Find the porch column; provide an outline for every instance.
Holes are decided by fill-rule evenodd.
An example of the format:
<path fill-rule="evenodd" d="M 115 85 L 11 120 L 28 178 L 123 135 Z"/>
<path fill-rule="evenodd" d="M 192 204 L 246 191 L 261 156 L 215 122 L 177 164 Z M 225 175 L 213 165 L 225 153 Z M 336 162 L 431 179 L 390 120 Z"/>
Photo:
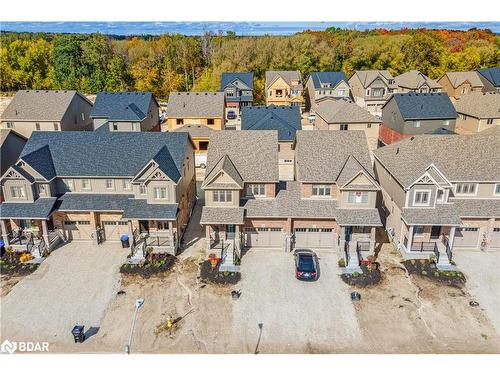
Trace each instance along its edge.
<path fill-rule="evenodd" d="M 48 249 L 49 247 L 50 249 L 50 243 L 48 233 L 48 228 L 46 219 L 41 221 L 42 227 L 42 237 Z"/>
<path fill-rule="evenodd" d="M 455 233 L 456 227 L 451 227 L 450 230 L 448 242 L 449 244 L 450 250 L 453 250 L 453 245 Z"/>
<path fill-rule="evenodd" d="M 130 247 L 133 248 L 135 243 L 134 232 L 133 225 L 131 220 L 128 221 L 128 225 L 130 236 Z"/>
<path fill-rule="evenodd" d="M 0 221 L 0 225 L 2 236 L 3 242 L 4 240 L 4 245 L 5 247 L 9 246 L 9 240 L 8 236 L 7 227 L 4 219 L 3 219 L 1 220 Z"/>
<path fill-rule="evenodd" d="M 374 252 L 375 248 L 376 236 L 376 227 L 371 227 L 370 234 L 370 247 L 369 251 L 372 252 Z"/>
<path fill-rule="evenodd" d="M 490 247 L 492 241 L 493 233 L 494 228 L 495 220 L 494 218 L 490 218 L 488 221 L 487 234 L 487 244 L 486 249 L 487 251 Z"/>
<path fill-rule="evenodd" d="M 411 250 L 413 239 L 413 234 L 414 228 L 413 226 L 409 226 L 408 236 L 407 247 L 406 251 L 408 252 L 412 251 Z"/>
<path fill-rule="evenodd" d="M 210 250 L 210 225 L 208 224 L 205 225 L 206 234 L 207 250 Z"/>
<path fill-rule="evenodd" d="M 99 244 L 97 228 L 97 217 L 96 212 L 91 211 L 90 214 L 90 221 L 93 232 L 93 240 L 94 244 Z"/>

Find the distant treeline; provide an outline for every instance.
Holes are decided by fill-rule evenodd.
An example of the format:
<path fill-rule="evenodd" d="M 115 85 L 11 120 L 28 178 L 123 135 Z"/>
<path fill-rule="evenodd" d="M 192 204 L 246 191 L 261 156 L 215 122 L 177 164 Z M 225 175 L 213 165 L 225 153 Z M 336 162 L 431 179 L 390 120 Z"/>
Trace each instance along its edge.
<path fill-rule="evenodd" d="M 255 76 L 255 95 L 258 102 L 263 100 L 265 70 L 300 70 L 304 78 L 312 71 L 344 71 L 349 78 L 355 70 L 370 69 L 388 69 L 394 76 L 411 69 L 416 69 L 433 78 L 438 78 L 446 71 L 464 71 L 482 67 L 500 66 L 500 37 L 488 30 L 472 29 L 468 31 L 436 30 L 406 30 L 390 31 L 383 29 L 363 32 L 331 28 L 320 32 L 307 31 L 289 36 L 237 36 L 232 33 L 225 35 L 206 34 L 202 36 L 167 35 L 136 37 L 117 37 L 98 34 L 58 34 L 1 32 L 0 37 L 0 91 L 7 92 L 22 89 L 75 89 L 88 94 L 103 91 L 136 90 L 151 91 L 160 99 L 166 99 L 170 91 L 217 90 L 222 72 L 229 71 L 253 71 Z"/>

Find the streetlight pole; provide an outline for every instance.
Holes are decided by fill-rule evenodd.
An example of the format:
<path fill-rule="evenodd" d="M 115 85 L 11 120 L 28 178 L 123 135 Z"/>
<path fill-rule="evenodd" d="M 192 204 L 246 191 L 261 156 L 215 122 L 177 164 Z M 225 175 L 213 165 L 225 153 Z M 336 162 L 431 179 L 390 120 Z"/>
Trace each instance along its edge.
<path fill-rule="evenodd" d="M 138 299 L 136 299 L 135 304 L 135 308 L 133 316 L 131 328 L 129 336 L 128 342 L 125 348 L 126 353 L 129 354 L 131 353 L 131 344 L 134 331 L 135 327 L 136 319 L 139 308 L 143 305 L 144 301 L 143 297 Z"/>

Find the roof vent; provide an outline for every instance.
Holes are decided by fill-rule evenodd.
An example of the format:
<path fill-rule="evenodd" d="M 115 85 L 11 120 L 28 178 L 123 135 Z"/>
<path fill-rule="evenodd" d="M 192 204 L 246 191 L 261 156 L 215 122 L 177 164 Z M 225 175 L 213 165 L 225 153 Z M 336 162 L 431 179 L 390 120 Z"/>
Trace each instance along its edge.
<path fill-rule="evenodd" d="M 396 150 L 396 155 L 398 155 L 400 150 L 398 146 Z"/>
<path fill-rule="evenodd" d="M 416 138 L 413 136 L 411 138 L 410 136 L 410 141 L 412 141 Z"/>

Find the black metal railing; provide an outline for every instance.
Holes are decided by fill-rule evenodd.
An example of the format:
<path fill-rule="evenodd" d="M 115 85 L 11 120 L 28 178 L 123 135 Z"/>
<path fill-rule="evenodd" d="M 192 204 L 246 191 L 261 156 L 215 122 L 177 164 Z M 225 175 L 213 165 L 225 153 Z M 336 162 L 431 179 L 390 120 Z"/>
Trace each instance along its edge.
<path fill-rule="evenodd" d="M 344 250 L 346 262 L 346 266 L 349 265 L 350 261 L 349 248 L 349 242 L 347 241 L 345 241 L 344 246 Z"/>
<path fill-rule="evenodd" d="M 443 241 L 446 250 L 447 256 L 450 262 L 452 259 L 452 252 L 451 247 L 449 243 L 449 240 L 446 236 Z"/>
<path fill-rule="evenodd" d="M 425 252 L 423 251 L 433 252 L 437 251 L 437 246 L 436 242 L 416 242 L 412 243 L 410 251 L 415 252 Z"/>
<path fill-rule="evenodd" d="M 149 236 L 145 238 L 146 246 L 160 247 L 165 246 L 174 246 L 174 239 L 172 236 L 150 235 Z"/>
<path fill-rule="evenodd" d="M 358 241 L 357 243 L 357 247 L 358 251 L 370 251 L 370 241 Z"/>

